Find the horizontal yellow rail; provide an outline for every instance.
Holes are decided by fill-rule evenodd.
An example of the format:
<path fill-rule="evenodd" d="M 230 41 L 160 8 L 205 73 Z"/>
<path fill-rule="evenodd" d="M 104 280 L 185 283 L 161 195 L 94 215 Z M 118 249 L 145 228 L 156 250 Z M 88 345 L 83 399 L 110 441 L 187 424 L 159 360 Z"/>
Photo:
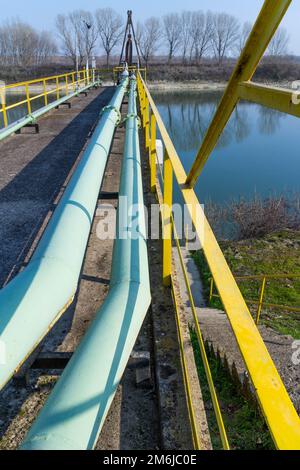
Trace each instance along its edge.
<path fill-rule="evenodd" d="M 257 398 L 268 425 L 275 444 L 278 449 L 300 449 L 300 420 L 260 334 L 215 237 L 193 189 L 186 184 L 187 176 L 179 157 L 148 89 L 139 73 L 138 77 L 141 112 L 146 136 L 149 131 L 149 110 L 153 114 L 157 125 L 175 176 L 191 218 L 219 293 L 250 377 L 256 392 Z M 196 217 L 194 208 L 198 206 L 200 218 Z M 169 183 L 165 181 L 165 185 Z"/>
<path fill-rule="evenodd" d="M 243 82 L 238 85 L 238 91 L 239 99 L 243 99 L 263 106 L 268 107 L 293 116 L 300 117 L 300 105 L 295 98 L 297 98 L 294 91 L 287 89 L 271 87 L 258 84 L 251 82 Z"/>

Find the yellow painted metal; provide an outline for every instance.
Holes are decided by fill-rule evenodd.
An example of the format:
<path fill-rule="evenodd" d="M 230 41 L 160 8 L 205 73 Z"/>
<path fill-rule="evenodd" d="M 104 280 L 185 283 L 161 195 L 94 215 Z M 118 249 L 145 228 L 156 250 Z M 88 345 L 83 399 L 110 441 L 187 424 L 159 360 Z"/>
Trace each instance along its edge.
<path fill-rule="evenodd" d="M 238 89 L 239 99 L 243 99 L 249 101 L 268 107 L 293 116 L 300 117 L 300 104 L 293 97 L 297 98 L 295 95 L 295 91 L 282 88 L 276 88 L 258 84 L 251 82 L 244 82 L 238 85 Z"/>
<path fill-rule="evenodd" d="M 184 347 L 182 330 L 181 326 L 179 310 L 174 287 L 173 279 L 171 285 L 172 291 L 172 295 L 175 308 L 176 319 L 180 350 L 180 354 L 182 365 L 184 383 L 186 392 L 188 409 L 191 425 L 193 439 L 194 445 L 195 450 L 201 450 L 200 438 L 199 437 L 197 424 L 194 409 L 190 384 L 188 369 L 186 361 Z"/>
<path fill-rule="evenodd" d="M 230 450 L 229 444 L 220 407 L 216 392 L 214 385 L 208 360 L 205 348 L 205 346 L 198 319 L 194 301 L 186 268 L 183 258 L 177 233 L 173 218 L 172 219 L 172 226 L 177 249 L 182 270 L 184 277 L 185 283 L 187 290 L 191 308 L 194 320 L 194 324 L 196 332 L 202 360 L 204 367 L 207 380 L 213 405 L 216 418 L 221 439 L 224 450 Z"/>
<path fill-rule="evenodd" d="M 264 277 L 262 282 L 262 286 L 261 286 L 259 302 L 257 312 L 256 319 L 256 323 L 258 326 L 259 322 L 260 316 L 263 304 L 263 300 L 265 291 L 266 283 L 266 278 Z"/>
<path fill-rule="evenodd" d="M 186 180 L 186 184 L 193 188 L 207 160 L 214 149 L 239 99 L 239 83 L 251 80 L 256 70 L 257 66 L 269 44 L 292 0 L 265 0 L 264 4 L 243 51 L 238 61 L 225 92 L 212 121 L 205 136 L 199 151 Z"/>
<path fill-rule="evenodd" d="M 56 99 L 60 99 L 60 92 L 63 91 L 68 95 L 69 93 L 71 80 L 74 92 L 77 85 L 79 89 L 86 81 L 85 76 L 87 75 L 86 71 L 79 71 L 78 76 L 78 81 L 75 81 L 75 72 L 60 75 L 45 77 L 24 82 L 20 82 L 13 84 L 6 85 L 0 89 L 4 96 L 8 92 L 21 92 L 20 95 L 25 92 L 25 99 L 22 99 L 7 106 L 5 100 L 2 100 L 0 111 L 3 115 L 4 127 L 8 127 L 7 111 L 21 106 L 25 104 L 27 105 L 27 110 L 28 114 L 31 114 L 31 103 L 40 98 L 44 98 L 44 105 L 48 106 L 48 97 L 51 93 L 56 95 Z M 94 71 L 90 69 L 88 76 L 91 78 Z M 38 94 L 36 94 L 37 87 L 41 88 L 42 92 Z"/>
<path fill-rule="evenodd" d="M 145 111 L 145 145 L 148 150 L 149 148 L 150 141 L 149 128 L 149 102 L 146 96 Z"/>
<path fill-rule="evenodd" d="M 219 293 L 242 356 L 255 390 L 257 398 L 268 425 L 275 444 L 278 449 L 300 449 L 300 420 L 260 334 L 215 237 L 193 189 L 186 185 L 187 176 L 174 146 L 167 132 L 161 117 L 149 92 L 140 74 L 139 82 L 146 92 L 152 112 L 155 116 L 159 131 L 173 169 L 174 174 L 190 214 L 194 226 Z M 279 14 L 276 4 L 287 7 L 289 2 L 272 2 L 274 9 Z M 191 209 L 198 206 L 200 217 L 196 217 L 196 212 Z M 270 2 L 267 2 L 269 14 L 273 17 L 270 11 Z"/>
<path fill-rule="evenodd" d="M 156 120 L 154 115 L 152 112 L 151 117 L 151 143 L 149 151 L 150 168 L 151 176 L 150 175 L 151 181 L 150 180 L 151 187 L 151 191 L 155 193 L 156 187 Z"/>
<path fill-rule="evenodd" d="M 47 106 L 48 104 L 48 100 L 47 89 L 46 80 L 43 80 L 43 84 L 44 96 L 44 105 Z"/>
<path fill-rule="evenodd" d="M 266 284 L 267 280 L 292 279 L 296 279 L 300 278 L 300 275 L 290 274 L 281 274 L 277 275 L 264 275 L 242 276 L 235 276 L 236 281 L 261 280 L 262 284 L 260 290 L 260 298 L 257 300 L 249 299 L 245 299 L 246 304 L 253 304 L 258 306 L 258 310 L 256 316 L 256 324 L 258 325 L 261 316 L 262 306 L 279 309 L 287 311 L 296 312 L 296 313 L 300 312 L 300 307 L 271 303 L 263 301 L 265 290 L 266 292 Z M 213 277 L 210 281 L 210 289 L 209 302 L 214 298 L 220 298 L 219 294 L 214 294 L 214 282 Z"/>
<path fill-rule="evenodd" d="M 31 114 L 31 106 L 30 95 L 29 88 L 28 84 L 26 84 L 25 89 L 26 96 L 27 108 L 28 114 Z"/>
<path fill-rule="evenodd" d="M 172 165 L 166 149 L 164 156 L 164 188 L 163 192 L 164 194 L 162 211 L 163 229 L 163 285 L 167 287 L 171 285 L 172 261 L 172 215 L 173 193 L 173 172 Z"/>

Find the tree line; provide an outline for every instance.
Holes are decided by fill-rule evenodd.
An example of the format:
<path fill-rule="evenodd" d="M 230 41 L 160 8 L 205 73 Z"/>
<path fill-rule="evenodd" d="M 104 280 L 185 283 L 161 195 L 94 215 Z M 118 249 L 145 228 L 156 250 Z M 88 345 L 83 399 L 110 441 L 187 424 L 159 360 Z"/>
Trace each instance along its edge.
<path fill-rule="evenodd" d="M 125 25 L 124 18 L 111 8 L 97 9 L 94 13 L 83 10 L 77 10 L 64 15 L 58 15 L 55 22 L 56 30 L 58 34 L 58 44 L 50 32 L 38 32 L 29 25 L 17 20 L 8 22 L 0 26 L 0 64 L 27 66 L 47 63 L 53 55 L 60 53 L 72 60 L 75 68 L 77 60 L 80 67 L 85 63 L 87 57 L 99 54 L 100 49 L 105 52 L 107 66 L 110 62 L 112 55 L 119 53 L 124 33 Z M 237 18 L 230 14 L 198 11 L 182 11 L 184 12 L 166 14 L 162 18 L 151 17 L 142 22 L 138 22 L 136 26 L 136 37 L 141 57 L 146 64 L 155 59 L 156 55 L 167 56 L 168 64 L 176 59 L 185 64 L 195 63 L 199 64 L 204 57 L 215 58 L 220 65 L 226 57 L 238 55 L 243 48 L 251 30 L 252 25 L 248 22 L 241 24 Z M 267 53 L 273 57 L 288 54 L 289 37 L 285 28 L 280 28 L 271 41 Z"/>

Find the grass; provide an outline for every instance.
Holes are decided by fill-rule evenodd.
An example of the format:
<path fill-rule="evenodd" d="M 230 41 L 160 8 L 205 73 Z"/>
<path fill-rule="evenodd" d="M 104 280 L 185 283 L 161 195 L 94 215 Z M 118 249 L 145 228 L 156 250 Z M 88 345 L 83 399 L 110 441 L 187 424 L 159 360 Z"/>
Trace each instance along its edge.
<path fill-rule="evenodd" d="M 221 242 L 220 244 L 226 259 L 232 271 L 237 276 L 271 274 L 300 274 L 300 231 L 285 230 L 257 239 L 245 240 L 237 242 Z M 265 302 L 270 303 L 296 307 L 300 307 L 300 279 L 292 279 L 287 278 L 279 280 L 268 280 L 264 298 Z M 295 339 L 300 339 L 300 314 L 286 310 L 263 308 L 260 322 L 282 334 L 292 335 Z M 211 274 L 202 251 L 198 251 L 192 255 L 198 267 L 203 281 L 206 298 L 209 299 L 209 291 Z M 258 300 L 259 296 L 261 281 L 246 280 L 248 281 L 237 281 L 244 298 L 248 300 Z M 220 299 L 213 298 L 210 305 L 215 308 L 223 308 Z M 251 313 L 255 316 L 256 310 L 256 305 L 249 305 Z"/>
<path fill-rule="evenodd" d="M 227 372 L 216 358 L 209 356 L 209 360 L 213 379 L 218 397 L 230 447 L 233 450 L 268 450 L 275 449 L 267 427 L 264 420 L 255 405 L 249 402 L 241 395 L 240 391 Z M 209 389 L 198 343 L 196 333 L 192 328 L 190 332 L 200 384 L 207 413 L 209 428 L 214 449 L 222 449 L 218 428 L 211 401 Z"/>

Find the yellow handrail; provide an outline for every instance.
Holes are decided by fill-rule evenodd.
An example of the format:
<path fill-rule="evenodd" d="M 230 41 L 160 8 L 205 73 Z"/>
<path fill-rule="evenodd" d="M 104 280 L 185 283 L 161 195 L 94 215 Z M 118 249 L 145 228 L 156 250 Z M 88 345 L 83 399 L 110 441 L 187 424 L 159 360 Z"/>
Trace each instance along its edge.
<path fill-rule="evenodd" d="M 48 105 L 48 96 L 52 94 L 56 94 L 56 99 L 59 99 L 62 90 L 67 96 L 72 85 L 73 92 L 88 84 L 93 78 L 98 70 L 90 69 L 88 75 L 86 70 L 80 70 L 77 76 L 77 72 L 72 72 L 25 81 L 15 83 L 2 86 L 0 89 L 0 93 L 2 104 L 0 108 L 0 114 L 3 113 L 4 123 L 4 128 L 8 126 L 8 119 L 7 112 L 21 106 L 26 105 L 28 114 L 31 114 L 31 103 L 40 98 L 44 98 L 44 105 Z M 12 92 L 13 90 L 23 95 L 25 94 L 26 98 L 10 104 L 6 103 L 7 92 Z"/>
<path fill-rule="evenodd" d="M 154 115 L 167 155 L 172 167 L 172 171 L 177 181 L 191 218 L 219 293 L 248 372 L 255 389 L 258 401 L 269 428 L 275 444 L 278 449 L 300 449 L 300 420 L 254 321 L 220 248 L 193 189 L 186 184 L 187 176 L 179 157 L 148 89 L 141 75 L 138 73 L 138 85 L 141 111 L 146 143 L 149 130 L 149 123 Z M 169 263 L 172 256 L 170 244 L 165 244 L 164 249 L 164 264 Z M 156 171 L 156 166 L 151 165 L 151 171 Z M 166 219 L 162 222 L 167 225 L 171 222 Z M 201 214 L 200 219 L 196 216 L 196 212 Z M 156 176 L 151 175 L 151 181 Z M 168 186 L 171 182 L 164 182 Z"/>
<path fill-rule="evenodd" d="M 275 275 L 259 275 L 239 276 L 235 276 L 236 281 L 261 280 L 262 282 L 260 290 L 259 299 L 257 300 L 249 299 L 245 299 L 246 304 L 251 304 L 258 305 L 256 316 L 256 323 L 258 326 L 263 306 L 270 308 L 282 309 L 287 311 L 296 312 L 300 312 L 300 307 L 292 306 L 287 306 L 285 305 L 266 302 L 264 301 L 264 297 L 268 280 L 293 279 L 300 279 L 300 274 L 279 274 Z M 219 294 L 214 294 L 214 281 L 211 277 L 210 284 L 210 290 L 209 301 L 211 302 L 212 298 L 220 298 Z"/>

